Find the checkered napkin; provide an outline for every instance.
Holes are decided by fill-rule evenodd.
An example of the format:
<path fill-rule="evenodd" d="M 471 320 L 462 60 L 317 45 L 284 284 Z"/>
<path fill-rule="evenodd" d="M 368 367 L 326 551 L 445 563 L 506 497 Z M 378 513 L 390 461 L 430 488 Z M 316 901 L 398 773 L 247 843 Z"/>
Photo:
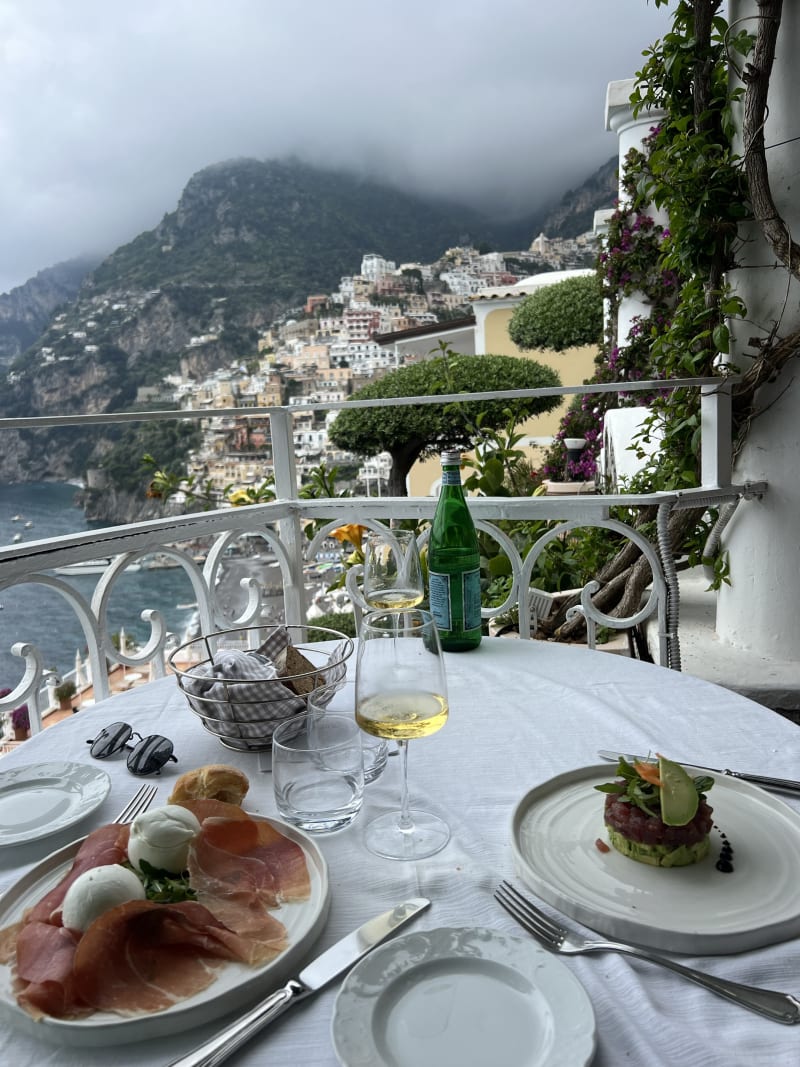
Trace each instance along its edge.
<path fill-rule="evenodd" d="M 181 685 L 192 708 L 202 716 L 207 728 L 221 736 L 255 739 L 268 738 L 279 721 L 305 710 L 306 698 L 298 695 L 280 679 L 276 660 L 291 642 L 287 629 L 279 626 L 257 650 L 220 649 L 207 661 L 189 669 L 182 678 Z M 340 644 L 329 659 L 335 666 L 320 668 L 315 700 L 326 706 L 346 676 L 346 665 L 342 659 L 344 645 Z"/>

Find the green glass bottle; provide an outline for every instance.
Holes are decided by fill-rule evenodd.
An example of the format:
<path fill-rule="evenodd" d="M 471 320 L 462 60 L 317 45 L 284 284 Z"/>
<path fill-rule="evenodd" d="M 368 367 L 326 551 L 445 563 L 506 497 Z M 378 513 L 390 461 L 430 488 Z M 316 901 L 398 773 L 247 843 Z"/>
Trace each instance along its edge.
<path fill-rule="evenodd" d="M 481 640 L 480 552 L 475 527 L 467 506 L 460 475 L 461 455 L 458 451 L 448 451 L 441 454 L 442 477 L 440 494 L 431 529 L 428 548 L 429 593 L 430 609 L 439 631 L 442 647 L 445 651 L 461 651 L 476 648 Z"/>

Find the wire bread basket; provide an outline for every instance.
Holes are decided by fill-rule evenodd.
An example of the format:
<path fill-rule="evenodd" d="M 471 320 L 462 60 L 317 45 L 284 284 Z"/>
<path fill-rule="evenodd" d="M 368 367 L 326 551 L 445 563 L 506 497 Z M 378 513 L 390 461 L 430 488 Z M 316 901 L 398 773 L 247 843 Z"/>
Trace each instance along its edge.
<path fill-rule="evenodd" d="M 205 729 L 216 735 L 224 746 L 241 751 L 262 751 L 270 748 L 273 730 L 283 720 L 306 710 L 309 696 L 313 694 L 315 704 L 325 707 L 345 682 L 348 660 L 355 648 L 352 639 L 339 631 L 310 624 L 242 627 L 199 636 L 183 644 L 170 654 L 168 662 L 191 709 L 200 719 Z"/>

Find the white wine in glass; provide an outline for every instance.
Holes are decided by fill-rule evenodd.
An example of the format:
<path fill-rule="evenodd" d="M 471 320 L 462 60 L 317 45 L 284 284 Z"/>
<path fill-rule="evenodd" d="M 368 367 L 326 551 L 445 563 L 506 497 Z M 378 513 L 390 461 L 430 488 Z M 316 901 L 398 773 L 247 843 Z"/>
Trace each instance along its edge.
<path fill-rule="evenodd" d="M 421 604 L 424 597 L 424 584 L 418 548 L 414 532 L 400 529 L 386 529 L 380 532 L 368 531 L 364 549 L 365 558 L 363 572 L 363 598 L 369 610 L 403 611 Z"/>
<path fill-rule="evenodd" d="M 446 698 L 440 694 L 424 693 L 410 690 L 383 694 L 379 693 L 372 697 L 367 697 L 358 707 L 357 718 L 362 729 L 377 736 L 397 740 L 407 740 L 431 735 L 441 729 L 447 719 L 448 707 Z"/>
<path fill-rule="evenodd" d="M 418 610 L 373 612 L 365 616 L 360 627 L 356 672 L 356 720 L 363 730 L 376 736 L 396 740 L 401 757 L 402 790 L 399 812 L 387 812 L 368 824 L 365 834 L 366 846 L 376 855 L 393 859 L 420 859 L 440 851 L 449 842 L 450 830 L 444 821 L 431 813 L 410 807 L 407 774 L 408 740 L 430 735 L 442 728 L 448 718 L 448 703 L 444 665 L 437 628 L 429 612 Z"/>

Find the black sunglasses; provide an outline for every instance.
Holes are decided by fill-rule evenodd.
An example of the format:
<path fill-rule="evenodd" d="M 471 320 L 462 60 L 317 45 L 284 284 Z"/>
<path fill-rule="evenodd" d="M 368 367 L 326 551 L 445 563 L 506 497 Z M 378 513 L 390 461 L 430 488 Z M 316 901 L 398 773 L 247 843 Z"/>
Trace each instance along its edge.
<path fill-rule="evenodd" d="M 143 738 L 126 723 L 117 722 L 105 727 L 95 739 L 88 739 L 87 743 L 91 745 L 90 755 L 97 759 L 105 759 L 124 750 L 129 750 L 127 758 L 127 769 L 135 775 L 144 776 L 160 773 L 162 767 L 169 761 L 178 762 L 173 753 L 173 743 L 164 736 L 155 734 Z M 128 744 L 133 736 L 139 739 L 135 745 Z"/>

